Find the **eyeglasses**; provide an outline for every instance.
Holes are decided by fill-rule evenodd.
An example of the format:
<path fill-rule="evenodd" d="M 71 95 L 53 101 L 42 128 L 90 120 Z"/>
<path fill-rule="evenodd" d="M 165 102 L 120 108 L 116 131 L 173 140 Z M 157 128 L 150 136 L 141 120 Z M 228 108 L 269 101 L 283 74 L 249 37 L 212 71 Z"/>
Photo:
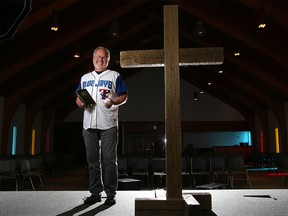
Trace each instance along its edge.
<path fill-rule="evenodd" d="M 98 55 L 93 56 L 98 60 L 106 60 L 107 62 L 108 58 L 107 57 L 103 57 Z"/>

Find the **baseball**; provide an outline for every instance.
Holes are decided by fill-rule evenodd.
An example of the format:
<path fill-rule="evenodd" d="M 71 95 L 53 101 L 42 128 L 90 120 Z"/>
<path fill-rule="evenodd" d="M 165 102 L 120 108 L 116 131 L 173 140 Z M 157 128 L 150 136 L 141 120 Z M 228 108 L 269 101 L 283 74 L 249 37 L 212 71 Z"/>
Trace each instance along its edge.
<path fill-rule="evenodd" d="M 104 103 L 107 108 L 111 108 L 113 104 L 113 102 L 110 98 L 106 98 L 104 101 Z"/>

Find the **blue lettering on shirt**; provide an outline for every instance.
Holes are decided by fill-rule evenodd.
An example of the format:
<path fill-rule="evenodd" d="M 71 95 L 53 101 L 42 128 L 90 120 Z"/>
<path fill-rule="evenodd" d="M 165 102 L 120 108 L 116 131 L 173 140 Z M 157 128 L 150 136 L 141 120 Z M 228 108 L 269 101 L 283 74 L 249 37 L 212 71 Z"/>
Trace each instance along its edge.
<path fill-rule="evenodd" d="M 90 80 L 88 81 L 84 81 L 83 84 L 83 88 L 86 88 L 90 86 L 93 86 L 95 82 L 94 80 Z"/>
<path fill-rule="evenodd" d="M 99 80 L 97 85 L 96 83 L 95 86 L 100 87 L 105 87 L 111 89 L 112 89 L 113 83 L 112 81 L 108 80 Z"/>

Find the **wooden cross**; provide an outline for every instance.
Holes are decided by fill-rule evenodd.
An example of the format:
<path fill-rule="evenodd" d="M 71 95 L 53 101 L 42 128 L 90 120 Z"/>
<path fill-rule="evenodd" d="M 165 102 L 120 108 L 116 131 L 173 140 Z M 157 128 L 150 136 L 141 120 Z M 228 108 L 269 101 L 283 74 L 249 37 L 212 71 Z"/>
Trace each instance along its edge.
<path fill-rule="evenodd" d="M 120 63 L 122 68 L 149 67 L 165 67 L 164 77 L 165 83 L 165 124 L 166 146 L 166 196 L 167 200 L 176 199 L 182 199 L 182 173 L 181 136 L 180 96 L 180 83 L 179 66 L 188 65 L 215 65 L 223 63 L 223 48 L 201 48 L 179 49 L 178 30 L 178 6 L 174 5 L 170 5 L 168 6 L 164 6 L 164 50 L 152 50 L 124 51 L 120 52 Z"/>

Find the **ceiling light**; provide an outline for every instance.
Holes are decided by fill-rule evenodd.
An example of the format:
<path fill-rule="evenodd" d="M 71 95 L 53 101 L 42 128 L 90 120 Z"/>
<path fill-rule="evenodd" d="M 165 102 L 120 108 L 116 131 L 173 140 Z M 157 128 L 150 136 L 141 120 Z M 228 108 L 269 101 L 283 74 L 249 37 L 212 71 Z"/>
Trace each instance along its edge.
<path fill-rule="evenodd" d="M 56 26 L 51 26 L 51 30 L 54 31 L 58 31 L 58 27 Z"/>
<path fill-rule="evenodd" d="M 116 21 L 115 20 L 112 24 L 112 26 L 109 30 L 109 32 L 110 36 L 114 37 L 118 37 L 119 35 L 119 31 L 118 22 Z"/>
<path fill-rule="evenodd" d="M 54 10 L 52 12 L 52 21 L 51 30 L 54 31 L 58 31 L 58 19 L 57 12 L 58 11 Z"/>
<path fill-rule="evenodd" d="M 197 21 L 196 25 L 197 25 L 195 29 L 195 33 L 198 37 L 202 37 L 206 35 L 206 31 L 207 32 L 205 27 L 204 26 L 203 21 Z"/>
<path fill-rule="evenodd" d="M 234 54 L 234 56 L 240 56 L 240 52 L 239 51 L 235 51 Z"/>
<path fill-rule="evenodd" d="M 258 28 L 264 28 L 266 27 L 265 16 L 265 12 L 264 8 L 259 8 L 258 13 Z"/>
<path fill-rule="evenodd" d="M 217 67 L 218 73 L 219 74 L 223 74 L 224 72 L 224 71 L 223 67 L 224 69 L 223 64 L 222 64 Z"/>
<path fill-rule="evenodd" d="M 76 58 L 80 58 L 80 52 L 76 51 L 75 53 L 74 51 L 73 57 Z"/>
<path fill-rule="evenodd" d="M 194 95 L 193 100 L 196 101 L 198 100 L 198 95 L 196 91 L 194 91 Z"/>
<path fill-rule="evenodd" d="M 266 23 L 259 23 L 258 28 L 265 28 L 266 27 Z"/>
<path fill-rule="evenodd" d="M 233 45 L 234 55 L 235 56 L 240 56 L 240 50 L 239 46 L 238 41 L 235 41 Z"/>
<path fill-rule="evenodd" d="M 80 58 L 81 54 L 81 50 L 80 52 L 81 48 L 80 41 L 78 41 L 74 46 L 73 53 L 73 57 L 76 58 Z"/>

